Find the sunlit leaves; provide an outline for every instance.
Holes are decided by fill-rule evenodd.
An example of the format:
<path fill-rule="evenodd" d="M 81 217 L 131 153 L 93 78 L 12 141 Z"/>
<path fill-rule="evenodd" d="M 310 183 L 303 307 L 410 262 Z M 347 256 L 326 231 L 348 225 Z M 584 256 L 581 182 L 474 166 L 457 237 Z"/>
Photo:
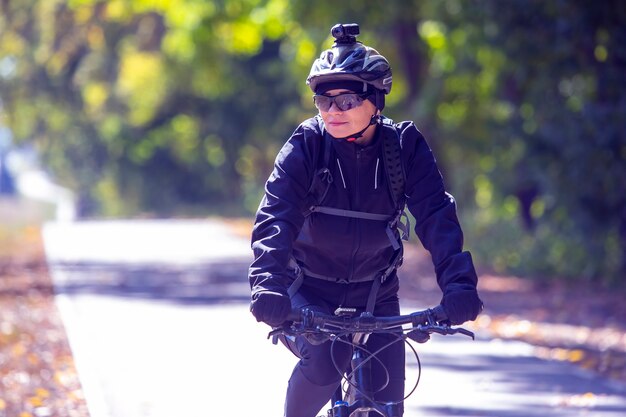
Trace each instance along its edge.
<path fill-rule="evenodd" d="M 244 146 L 241 151 L 240 158 L 236 162 L 236 167 L 237 171 L 245 177 L 252 177 L 256 175 L 255 164 L 256 160 L 258 160 L 260 155 L 259 150 L 254 147 L 250 146 Z"/>
<path fill-rule="evenodd" d="M 105 83 L 96 82 L 86 85 L 82 92 L 83 92 L 83 98 L 87 107 L 87 112 L 92 115 L 96 115 L 101 112 L 106 101 L 109 96 L 108 87 Z"/>
<path fill-rule="evenodd" d="M 81 6 L 90 6 L 98 2 L 100 0 L 67 0 L 67 3 L 69 7 L 73 8 L 77 8 Z"/>
<path fill-rule="evenodd" d="M 106 2 L 105 11 L 105 18 L 110 21 L 124 23 L 128 22 L 132 16 L 132 11 L 129 6 L 130 1 L 126 0 L 111 0 Z"/>
<path fill-rule="evenodd" d="M 489 207 L 492 203 L 493 197 L 493 185 L 485 175 L 479 175 L 474 179 L 474 183 L 476 191 L 476 197 L 475 195 L 476 204 L 481 208 L 485 209 Z"/>
<path fill-rule="evenodd" d="M 501 71 L 506 59 L 503 53 L 494 48 L 483 46 L 484 47 L 479 47 L 476 53 L 476 62 L 481 66 L 476 85 L 479 94 L 487 98 L 491 99 L 496 92 Z"/>
<path fill-rule="evenodd" d="M 216 13 L 217 7 L 214 2 L 210 2 L 199 0 L 137 0 L 134 5 L 134 12 L 139 13 L 153 11 L 162 14 L 165 18 L 166 23 L 168 27 L 189 30 L 193 30 L 199 27 L 204 19 L 211 18 Z"/>
<path fill-rule="evenodd" d="M 446 28 L 441 22 L 430 20 L 426 20 L 420 24 L 418 32 L 429 47 L 431 52 L 431 70 L 434 75 L 451 72 L 456 67 L 456 59 L 449 49 Z"/>
<path fill-rule="evenodd" d="M 25 138 L 30 138 L 35 130 L 36 124 L 39 114 L 34 103 L 23 103 L 20 107 L 20 115 L 13 114 L 9 114 L 7 118 L 12 129 L 14 136 L 18 142 L 18 143 Z"/>
<path fill-rule="evenodd" d="M 288 69 L 293 71 L 294 77 L 298 75 L 302 76 L 304 72 L 309 70 L 313 61 L 314 61 L 319 52 L 314 42 L 308 37 L 306 33 L 300 30 L 295 30 L 294 33 L 290 33 L 286 41 L 282 43 L 280 52 L 282 60 L 285 62 L 292 62 L 296 64 L 294 67 L 289 67 Z M 304 80 L 301 84 L 304 91 L 309 88 L 304 86 Z"/>
<path fill-rule="evenodd" d="M 123 122 L 121 116 L 113 114 L 106 115 L 98 127 L 98 131 L 102 138 L 105 143 L 109 144 L 113 143 L 117 143 L 121 146 L 123 138 L 120 135 L 122 128 Z M 113 152 L 112 154 L 115 159 L 121 156 L 121 153 L 117 152 Z"/>
<path fill-rule="evenodd" d="M 610 41 L 611 36 L 605 28 L 600 28 L 596 33 L 596 40 L 597 44 L 594 50 L 594 55 L 597 61 L 602 62 L 606 62 L 609 56 L 609 51 L 607 45 Z M 617 51 L 613 51 L 614 54 Z"/>
<path fill-rule="evenodd" d="M 158 130 L 151 132 L 145 137 L 138 140 L 130 146 L 127 155 L 134 164 L 139 166 L 144 165 L 153 157 L 157 149 L 161 147 L 166 143 L 167 139 L 163 131 Z"/>
<path fill-rule="evenodd" d="M 172 29 L 168 31 L 163 40 L 163 52 L 179 61 L 185 62 L 189 62 L 195 57 L 196 49 L 196 45 L 193 40 L 192 34 L 187 31 L 178 29 Z"/>
<path fill-rule="evenodd" d="M 184 163 L 191 164 L 200 156 L 199 127 L 198 123 L 194 118 L 184 114 L 180 114 L 171 120 L 171 131 L 173 143 L 173 153 Z"/>
<path fill-rule="evenodd" d="M 224 48 L 229 52 L 237 54 L 246 54 L 250 55 L 258 52 L 262 41 L 260 28 L 248 21 L 243 20 L 238 22 L 224 23 L 217 27 L 217 33 L 221 41 Z"/>
<path fill-rule="evenodd" d="M 94 194 L 102 204 L 102 210 L 109 216 L 119 217 L 126 216 L 130 212 L 137 209 L 136 205 L 136 201 L 129 201 L 120 195 L 120 191 L 116 183 L 115 176 L 106 175 L 95 185 Z"/>
<path fill-rule="evenodd" d="M 158 129 L 155 129 L 132 146 L 129 155 L 136 164 L 144 164 L 154 156 L 155 152 L 159 149 L 170 149 L 173 155 L 183 164 L 192 165 L 202 159 L 199 136 L 199 126 L 198 121 L 189 115 L 180 114 L 172 118 L 169 123 Z"/>
<path fill-rule="evenodd" d="M 420 24 L 419 28 L 419 32 L 421 36 L 425 39 L 430 48 L 436 51 L 442 49 L 446 46 L 445 26 L 439 22 L 431 20 L 426 20 Z"/>
<path fill-rule="evenodd" d="M 3 55 L 8 56 L 19 56 L 25 53 L 26 49 L 27 41 L 17 33 L 12 31 L 6 31 L 4 36 L 0 37 L 0 47 L 3 51 Z"/>
<path fill-rule="evenodd" d="M 465 99 L 457 99 L 453 101 L 441 103 L 437 108 L 437 115 L 441 120 L 444 123 L 449 127 L 456 128 L 464 121 L 467 116 L 469 104 L 471 104 Z"/>
<path fill-rule="evenodd" d="M 263 31 L 269 39 L 275 40 L 285 35 L 287 28 L 295 26 L 291 23 L 286 21 L 286 18 L 289 17 L 289 0 L 269 0 L 266 5 L 258 6 L 251 12 L 251 21 L 263 26 Z"/>
<path fill-rule="evenodd" d="M 165 98 L 165 94 L 167 90 L 167 84 L 163 82 L 163 63 L 160 54 L 144 52 L 140 52 L 129 49 L 122 57 L 121 61 L 117 91 L 120 95 L 128 100 L 129 108 L 129 120 L 132 125 L 140 125 L 150 120 L 153 116 L 155 111 Z"/>
<path fill-rule="evenodd" d="M 492 104 L 490 114 L 494 121 L 498 123 L 504 123 L 510 120 L 514 113 L 514 107 L 509 102 L 503 101 L 498 101 L 494 100 Z"/>

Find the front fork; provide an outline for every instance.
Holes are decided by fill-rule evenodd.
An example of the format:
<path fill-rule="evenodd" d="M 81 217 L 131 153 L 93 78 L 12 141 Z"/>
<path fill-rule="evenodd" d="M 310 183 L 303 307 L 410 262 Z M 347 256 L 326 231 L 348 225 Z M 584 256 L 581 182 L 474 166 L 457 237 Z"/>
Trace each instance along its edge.
<path fill-rule="evenodd" d="M 391 404 L 379 405 L 377 410 L 365 396 L 372 398 L 371 362 L 362 349 L 356 348 L 352 357 L 351 364 L 352 374 L 350 378 L 350 383 L 357 386 L 358 390 L 351 385 L 348 389 L 344 400 L 342 397 L 342 388 L 340 386 L 333 396 L 332 401 L 333 407 L 327 411 L 327 417 L 365 417 L 369 416 L 394 417 L 398 417 L 398 404 Z M 368 409 L 371 413 L 367 411 L 360 411 L 355 414 L 352 413 L 359 408 Z"/>

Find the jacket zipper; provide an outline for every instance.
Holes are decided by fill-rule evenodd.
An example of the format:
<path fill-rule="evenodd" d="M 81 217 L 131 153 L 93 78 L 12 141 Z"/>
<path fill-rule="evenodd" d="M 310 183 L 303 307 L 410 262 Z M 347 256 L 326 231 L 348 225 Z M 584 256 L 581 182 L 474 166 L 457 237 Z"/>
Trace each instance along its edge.
<path fill-rule="evenodd" d="M 355 210 L 359 210 L 360 204 L 360 174 L 362 154 L 362 150 L 360 147 L 356 147 L 356 165 L 355 194 L 354 203 L 352 209 Z M 360 227 L 356 227 L 355 240 L 353 244 L 353 248 L 350 267 L 350 275 L 349 280 L 352 281 L 354 277 L 355 267 L 354 269 L 355 262 L 360 246 L 361 235 Z M 353 221 L 358 223 L 360 219 L 353 219 Z"/>

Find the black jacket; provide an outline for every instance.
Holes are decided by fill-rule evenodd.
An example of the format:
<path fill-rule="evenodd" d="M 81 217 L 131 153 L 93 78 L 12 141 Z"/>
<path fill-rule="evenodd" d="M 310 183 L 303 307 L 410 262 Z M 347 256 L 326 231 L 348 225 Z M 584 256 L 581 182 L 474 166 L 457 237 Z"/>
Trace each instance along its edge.
<path fill-rule="evenodd" d="M 313 213 L 305 218 L 304 213 L 311 203 L 308 192 L 316 172 L 323 160 L 322 156 L 324 140 L 319 133 L 318 118 L 311 118 L 302 123 L 283 146 L 276 159 L 273 171 L 266 184 L 265 194 L 258 209 L 252 236 L 254 259 L 249 271 L 249 276 L 253 299 L 257 292 L 270 290 L 285 293 L 294 278 L 289 266 L 290 259 L 294 259 L 312 276 L 321 276 L 341 282 L 360 282 L 374 277 L 389 267 L 394 251 L 386 232 L 386 223 L 379 221 L 336 216 L 323 213 Z M 395 125 L 400 133 L 403 165 L 406 173 L 406 185 L 407 207 L 416 220 L 415 231 L 425 248 L 431 253 L 439 285 L 443 291 L 450 282 L 476 285 L 476 274 L 469 252 L 463 252 L 463 235 L 457 218 L 455 200 L 445 191 L 442 178 L 430 149 L 423 137 L 412 122 L 402 122 Z M 383 167 L 379 126 L 374 141 L 365 147 L 343 140 L 332 140 L 332 151 L 329 166 L 333 181 L 322 205 L 343 209 L 393 215 L 396 209 L 387 186 L 387 179 Z"/>

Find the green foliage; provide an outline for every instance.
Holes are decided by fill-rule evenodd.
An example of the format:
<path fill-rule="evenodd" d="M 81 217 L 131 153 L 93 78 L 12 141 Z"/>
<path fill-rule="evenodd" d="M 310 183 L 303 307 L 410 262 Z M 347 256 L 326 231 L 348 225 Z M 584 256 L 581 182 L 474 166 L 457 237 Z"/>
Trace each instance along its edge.
<path fill-rule="evenodd" d="M 299 99 L 296 84 L 285 69 L 291 57 L 307 39 L 287 20 L 287 2 L 280 0 L 207 2 L 202 0 L 152 1 L 101 1 L 78 0 L 66 2 L 4 2 L 2 8 L 2 77 L 0 81 L 6 123 L 13 129 L 17 142 L 34 142 L 59 181 L 79 192 L 82 215 L 127 215 L 142 212 L 164 215 L 174 214 L 181 206 L 203 206 L 209 211 L 217 211 L 240 200 L 246 191 L 259 186 L 259 178 L 252 168 L 258 166 L 266 172 L 270 169 L 264 150 L 289 133 L 298 117 L 291 109 Z M 287 24 L 297 32 L 292 38 L 286 35 Z M 280 53 L 283 46 L 292 45 L 292 52 Z"/>
<path fill-rule="evenodd" d="M 484 1 L 477 3 L 459 3 L 454 14 L 444 5 L 438 24 L 429 25 L 420 32 L 428 41 L 436 70 L 432 74 L 442 73 L 443 88 L 437 99 L 437 112 L 442 129 L 456 136 L 459 144 L 444 151 L 457 179 L 462 202 L 469 200 L 468 191 L 473 189 L 476 207 L 467 213 L 467 229 L 482 263 L 489 262 L 500 269 L 614 281 L 624 276 L 626 262 L 626 167 L 624 130 L 626 110 L 624 74 L 626 69 L 625 29 L 626 11 L 616 2 L 609 1 L 598 4 L 576 1 L 510 1 L 505 8 L 498 1 Z M 512 228 L 511 213 L 516 214 L 521 222 Z"/>
<path fill-rule="evenodd" d="M 11 0 L 0 3 L 0 122 L 10 127 L 18 143 L 34 143 L 57 179 L 80 195 L 80 210 L 83 216 L 190 215 L 216 213 L 241 214 L 254 212 L 277 150 L 297 124 L 314 113 L 305 79 L 312 62 L 322 49 L 331 45 L 328 29 L 337 22 L 357 21 L 362 27 L 361 41 L 380 50 L 393 63 L 394 87 L 385 111 L 392 119 L 414 119 L 433 147 L 449 186 L 459 202 L 468 242 L 480 264 L 515 273 L 583 277 L 615 283 L 626 274 L 626 93 L 626 10 L 618 0 L 596 3 L 581 1 L 497 0 L 359 1 L 290 2 L 286 0 L 69 0 L 65 1 Z"/>

